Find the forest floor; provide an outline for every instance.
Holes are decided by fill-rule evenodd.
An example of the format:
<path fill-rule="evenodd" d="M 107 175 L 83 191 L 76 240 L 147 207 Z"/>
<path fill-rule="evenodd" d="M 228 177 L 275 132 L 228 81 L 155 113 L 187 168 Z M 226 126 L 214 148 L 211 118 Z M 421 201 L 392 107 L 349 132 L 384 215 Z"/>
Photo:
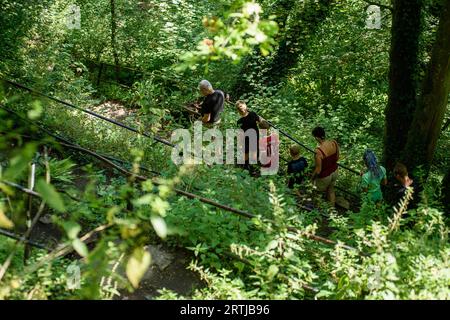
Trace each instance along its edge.
<path fill-rule="evenodd" d="M 147 246 L 146 249 L 150 252 L 152 259 L 152 263 L 145 274 L 141 281 L 138 289 L 131 293 L 121 290 L 121 296 L 116 299 L 125 300 L 151 300 L 158 296 L 158 290 L 165 288 L 175 292 L 180 295 L 186 297 L 190 296 L 194 289 L 200 288 L 205 285 L 201 280 L 196 272 L 186 269 L 192 259 L 192 253 L 182 248 L 173 248 L 161 243 L 160 244 Z"/>
<path fill-rule="evenodd" d="M 148 300 L 156 298 L 159 294 L 157 290 L 168 289 L 180 295 L 187 297 L 192 293 L 194 289 L 203 287 L 204 283 L 200 279 L 198 274 L 187 269 L 193 258 L 193 254 L 186 249 L 173 247 L 161 241 L 156 241 L 146 246 L 146 250 L 151 254 L 151 264 L 142 279 L 138 288 L 132 292 L 130 292 L 124 288 L 119 288 L 120 296 L 116 296 L 116 299 L 123 300 Z M 35 226 L 30 236 L 30 240 L 46 245 L 48 248 L 53 249 L 64 240 L 64 234 L 60 227 L 52 222 L 50 213 L 44 212 L 42 217 Z M 74 168 L 73 173 L 75 178 L 73 185 L 82 193 L 89 182 L 89 178 L 83 170 L 79 168 Z M 67 255 L 67 258 L 76 260 L 82 258 L 75 253 Z M 117 272 L 122 276 L 126 278 L 125 272 L 123 266 L 120 266 Z M 83 226 L 83 233 L 89 231 L 90 226 Z M 93 247 L 90 243 L 89 247 Z"/>
<path fill-rule="evenodd" d="M 120 121 L 124 120 L 130 117 L 133 117 L 133 120 L 136 120 L 134 116 L 135 116 L 138 110 L 134 109 L 126 108 L 121 102 L 113 100 L 108 100 L 98 105 L 93 107 L 92 110 L 93 111 L 107 117 L 111 118 L 115 120 Z"/>
<path fill-rule="evenodd" d="M 188 269 L 189 264 L 193 258 L 193 254 L 188 250 L 181 248 L 175 248 L 161 242 L 146 246 L 146 250 L 151 254 L 151 264 L 142 279 L 137 289 L 131 292 L 123 288 L 118 288 L 121 295 L 116 297 L 117 300 L 150 300 L 155 298 L 159 295 L 158 291 L 165 288 L 185 297 L 189 297 L 194 289 L 200 288 L 205 285 L 200 278 L 198 274 Z M 38 222 L 33 230 L 30 240 L 44 244 L 51 248 L 55 248 L 63 239 L 63 233 L 56 225 L 49 223 Z M 119 274 L 126 278 L 123 267 L 118 269 Z M 68 258 L 77 259 L 81 257 L 75 254 L 71 254 Z"/>

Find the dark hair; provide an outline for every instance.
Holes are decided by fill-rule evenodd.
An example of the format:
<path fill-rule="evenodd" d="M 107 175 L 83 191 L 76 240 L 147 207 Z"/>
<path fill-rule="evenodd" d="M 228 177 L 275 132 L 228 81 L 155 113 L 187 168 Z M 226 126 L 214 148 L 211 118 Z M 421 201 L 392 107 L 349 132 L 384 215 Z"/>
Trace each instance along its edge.
<path fill-rule="evenodd" d="M 325 134 L 325 129 L 321 127 L 317 127 L 313 129 L 312 134 L 313 136 L 321 139 L 325 139 L 326 133 Z"/>
<path fill-rule="evenodd" d="M 407 169 L 405 165 L 399 162 L 395 165 L 395 166 L 393 171 L 395 176 L 399 175 L 399 176 L 403 178 L 407 176 L 408 174 L 408 173 Z"/>
<path fill-rule="evenodd" d="M 367 149 L 363 155 L 363 159 L 367 167 L 371 173 L 374 177 L 379 178 L 383 175 L 383 173 L 378 163 L 377 157 L 373 151 L 369 149 Z"/>

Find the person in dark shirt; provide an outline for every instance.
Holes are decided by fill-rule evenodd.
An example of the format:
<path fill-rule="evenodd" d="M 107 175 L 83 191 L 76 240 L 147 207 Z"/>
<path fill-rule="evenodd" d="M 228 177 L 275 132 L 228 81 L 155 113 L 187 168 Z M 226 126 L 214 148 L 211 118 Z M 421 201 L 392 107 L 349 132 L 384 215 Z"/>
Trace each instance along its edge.
<path fill-rule="evenodd" d="M 249 111 L 247 106 L 245 102 L 241 101 L 236 101 L 236 107 L 241 117 L 237 122 L 237 124 L 243 131 L 245 135 L 244 148 L 244 153 L 245 165 L 248 166 L 250 162 L 255 163 L 257 162 L 259 151 L 259 134 L 258 123 L 262 120 L 254 111 Z"/>
<path fill-rule="evenodd" d="M 202 123 L 210 127 L 214 127 L 219 124 L 221 120 L 220 116 L 224 109 L 225 95 L 223 91 L 219 90 L 214 90 L 210 82 L 206 80 L 202 80 L 199 85 L 200 93 L 205 97 L 201 107 Z"/>
<path fill-rule="evenodd" d="M 417 204 L 419 197 L 419 191 L 418 186 L 412 177 L 409 176 L 407 169 L 405 165 L 401 163 L 397 163 L 394 168 L 393 172 L 394 176 L 398 183 L 395 186 L 397 191 L 395 197 L 396 203 L 399 203 L 405 196 L 408 188 L 412 188 L 414 193 L 413 192 L 413 196 L 414 200 L 410 202 L 410 206 L 413 207 Z"/>
<path fill-rule="evenodd" d="M 308 162 L 305 158 L 301 156 L 300 151 L 300 147 L 297 145 L 292 145 L 290 148 L 290 153 L 292 160 L 288 164 L 287 172 L 289 176 L 288 183 L 288 187 L 291 189 L 297 189 L 294 191 L 298 194 L 301 192 L 295 187 L 302 184 L 305 178 L 306 170 L 308 166 Z"/>

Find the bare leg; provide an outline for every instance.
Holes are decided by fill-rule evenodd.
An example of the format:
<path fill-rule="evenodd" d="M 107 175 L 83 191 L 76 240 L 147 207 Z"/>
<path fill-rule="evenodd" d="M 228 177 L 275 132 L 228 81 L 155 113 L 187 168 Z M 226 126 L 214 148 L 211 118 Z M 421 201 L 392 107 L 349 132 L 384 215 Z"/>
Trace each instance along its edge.
<path fill-rule="evenodd" d="M 336 197 L 335 192 L 334 185 L 331 185 L 327 190 L 327 195 L 328 201 L 333 205 L 331 206 L 335 207 L 336 201 Z"/>

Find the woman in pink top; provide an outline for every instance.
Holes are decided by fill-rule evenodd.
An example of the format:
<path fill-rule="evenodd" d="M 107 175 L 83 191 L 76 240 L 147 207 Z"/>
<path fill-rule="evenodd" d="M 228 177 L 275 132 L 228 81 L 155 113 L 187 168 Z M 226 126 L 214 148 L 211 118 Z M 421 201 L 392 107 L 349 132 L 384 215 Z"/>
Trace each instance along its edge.
<path fill-rule="evenodd" d="M 261 167 L 261 175 L 273 175 L 277 174 L 279 167 L 279 139 L 278 135 L 274 132 L 270 132 L 270 124 L 265 120 L 261 119 L 261 122 L 259 122 L 260 134 L 261 137 L 259 143 L 260 154 L 259 152 Z"/>
<path fill-rule="evenodd" d="M 315 185 L 320 192 L 325 192 L 328 200 L 335 207 L 336 197 L 334 188 L 338 175 L 338 163 L 340 152 L 338 143 L 334 140 L 326 140 L 326 134 L 324 129 L 320 127 L 316 127 L 312 132 L 312 134 L 320 146 L 316 149 L 315 160 L 315 168 L 313 172 L 312 179 Z"/>

